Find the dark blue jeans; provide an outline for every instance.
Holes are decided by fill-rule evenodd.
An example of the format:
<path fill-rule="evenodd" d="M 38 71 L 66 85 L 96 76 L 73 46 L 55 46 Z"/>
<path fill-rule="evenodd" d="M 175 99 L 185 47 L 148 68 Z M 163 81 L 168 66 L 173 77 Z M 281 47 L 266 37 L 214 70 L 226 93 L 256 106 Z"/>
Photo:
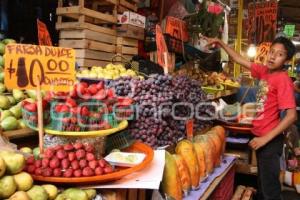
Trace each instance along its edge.
<path fill-rule="evenodd" d="M 280 173 L 280 158 L 282 154 L 284 138 L 283 133 L 275 138 L 263 147 L 256 152 L 258 169 L 258 189 L 257 200 L 281 200 L 281 184 L 279 179 Z"/>

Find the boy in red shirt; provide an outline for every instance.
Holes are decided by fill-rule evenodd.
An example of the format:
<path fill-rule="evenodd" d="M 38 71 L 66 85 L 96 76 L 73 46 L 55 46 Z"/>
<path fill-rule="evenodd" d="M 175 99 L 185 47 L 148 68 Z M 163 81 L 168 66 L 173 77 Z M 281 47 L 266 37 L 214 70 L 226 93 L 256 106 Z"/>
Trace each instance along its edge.
<path fill-rule="evenodd" d="M 283 37 L 276 38 L 272 43 L 270 50 L 267 56 L 267 61 L 266 66 L 258 64 L 252 63 L 243 57 L 217 38 L 208 38 L 204 37 L 208 42 L 207 46 L 216 44 L 220 46 L 231 56 L 233 60 L 251 71 L 251 76 L 260 80 L 258 93 L 257 94 L 257 100 L 258 108 L 256 116 L 253 122 L 253 127 L 252 131 L 255 136 L 249 143 L 250 147 L 256 150 L 258 170 L 258 200 L 281 200 L 281 186 L 279 178 L 280 172 L 280 157 L 282 153 L 283 143 L 283 131 L 291 125 L 297 120 L 296 107 L 294 95 L 294 89 L 293 84 L 286 71 L 284 71 L 284 65 L 292 58 L 295 53 L 296 49 L 292 42 L 288 39 Z M 286 115 L 280 120 L 280 111 L 286 111 Z"/>

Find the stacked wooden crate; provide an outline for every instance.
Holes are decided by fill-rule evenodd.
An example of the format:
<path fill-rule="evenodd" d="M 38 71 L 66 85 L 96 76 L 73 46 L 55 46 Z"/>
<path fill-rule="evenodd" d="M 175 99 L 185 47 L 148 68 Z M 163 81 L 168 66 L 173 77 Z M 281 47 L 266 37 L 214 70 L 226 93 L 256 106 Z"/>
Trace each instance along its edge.
<path fill-rule="evenodd" d="M 79 0 L 77 5 L 69 5 L 67 6 L 63 5 L 63 0 L 58 0 L 58 7 L 56 11 L 58 16 L 56 27 L 60 32 L 59 46 L 74 48 L 76 52 L 76 61 L 79 66 L 103 66 L 110 62 L 116 51 L 117 38 L 116 37 L 117 11 L 118 0 Z"/>
<path fill-rule="evenodd" d="M 125 18 L 130 21 L 130 17 L 128 17 L 133 15 L 131 14 L 136 14 L 138 7 L 139 0 L 119 0 L 119 6 L 118 4 L 117 9 L 119 16 L 119 25 L 117 28 L 117 44 L 116 53 L 129 60 L 133 57 L 133 56 L 138 54 L 138 46 L 139 40 L 144 40 L 144 27 L 133 23 L 131 22 L 123 23 L 120 17 L 120 15 L 126 16 Z M 123 14 L 127 12 L 127 14 L 123 15 Z M 122 59 L 118 57 L 117 57 L 117 59 Z"/>
<path fill-rule="evenodd" d="M 138 8 L 138 6 L 139 0 L 119 0 L 118 11 L 120 13 L 122 13 L 129 10 L 130 11 L 132 11 L 137 12 Z"/>

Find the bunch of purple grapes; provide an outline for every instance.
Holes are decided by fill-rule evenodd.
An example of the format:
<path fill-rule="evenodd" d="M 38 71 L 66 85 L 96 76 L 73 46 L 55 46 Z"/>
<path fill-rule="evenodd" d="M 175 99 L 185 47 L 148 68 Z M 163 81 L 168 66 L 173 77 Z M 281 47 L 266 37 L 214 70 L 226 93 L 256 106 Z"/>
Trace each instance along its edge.
<path fill-rule="evenodd" d="M 128 77 L 122 77 L 114 81 L 113 87 L 114 87 L 117 95 L 122 96 L 128 96 L 133 98 L 136 108 L 135 119 L 130 124 L 130 129 L 132 134 L 135 139 L 140 140 L 154 148 L 170 145 L 185 137 L 186 131 L 185 123 L 189 116 L 194 117 L 195 110 L 195 106 L 199 103 L 206 101 L 206 96 L 201 89 L 199 82 L 190 79 L 184 76 L 173 77 L 168 75 L 151 75 L 148 79 L 144 80 Z M 203 129 L 208 122 L 201 119 L 195 119 L 194 128 L 196 130 Z M 204 116 L 209 114 L 209 106 L 205 105 L 200 107 L 197 111 L 199 115 Z M 188 106 L 192 104 L 192 108 Z"/>

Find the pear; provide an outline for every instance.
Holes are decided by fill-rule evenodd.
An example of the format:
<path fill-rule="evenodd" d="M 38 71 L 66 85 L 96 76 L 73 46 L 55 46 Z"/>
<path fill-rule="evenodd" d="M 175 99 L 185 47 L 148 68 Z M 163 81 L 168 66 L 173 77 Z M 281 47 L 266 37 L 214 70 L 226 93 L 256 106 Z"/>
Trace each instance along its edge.
<path fill-rule="evenodd" d="M 65 194 L 66 194 L 67 197 L 71 199 L 69 200 L 89 200 L 87 193 L 80 189 L 76 188 L 70 188 L 66 190 L 62 193 Z"/>
<path fill-rule="evenodd" d="M 0 108 L 3 109 L 8 109 L 10 107 L 10 103 L 9 99 L 5 96 L 4 95 L 0 95 Z"/>
<path fill-rule="evenodd" d="M 16 184 L 13 177 L 11 176 L 5 176 L 0 179 L 0 199 L 4 199 L 9 197 L 13 194 L 14 194 L 17 188 Z"/>
<path fill-rule="evenodd" d="M 33 153 L 32 149 L 29 147 L 22 147 L 20 150 L 22 153 L 31 154 Z"/>
<path fill-rule="evenodd" d="M 17 129 L 18 125 L 18 122 L 16 118 L 12 116 L 10 116 L 6 117 L 2 122 L 1 120 L 1 125 L 2 129 L 6 131 L 13 130 Z"/>
<path fill-rule="evenodd" d="M 6 118 L 10 116 L 14 116 L 13 115 L 10 110 L 5 110 L 1 112 L 0 122 L 1 121 L 2 121 Z"/>
<path fill-rule="evenodd" d="M 13 89 L 12 94 L 13 92 L 13 96 L 16 100 L 18 102 L 23 101 L 21 100 L 25 99 L 25 96 L 23 92 L 23 91 L 15 89 Z"/>
<path fill-rule="evenodd" d="M 3 94 L 5 92 L 6 88 L 4 84 L 0 82 L 0 93 Z"/>
<path fill-rule="evenodd" d="M 26 90 L 27 95 L 31 98 L 35 100 L 37 99 L 36 92 L 35 90 Z"/>
<path fill-rule="evenodd" d="M 95 198 L 97 194 L 96 190 L 94 189 L 88 189 L 84 190 L 87 194 L 88 195 L 88 199 L 91 200 Z"/>
<path fill-rule="evenodd" d="M 44 188 L 41 186 L 35 185 L 28 191 L 27 192 L 28 196 L 32 199 L 30 200 L 47 200 L 48 198 L 48 194 Z"/>
<path fill-rule="evenodd" d="M 39 147 L 37 147 L 33 149 L 33 153 L 34 157 L 36 160 L 39 159 L 40 155 L 40 151 Z"/>
<path fill-rule="evenodd" d="M 14 106 L 9 109 L 15 118 L 18 119 L 22 117 L 22 111 L 21 106 L 17 105 Z"/>
<path fill-rule="evenodd" d="M 7 95 L 6 97 L 9 99 L 10 103 L 10 105 L 15 105 L 16 103 L 16 101 L 12 95 Z"/>
<path fill-rule="evenodd" d="M 6 165 L 3 159 L 0 157 L 0 178 L 3 176 L 6 170 Z"/>
<path fill-rule="evenodd" d="M 18 191 L 14 193 L 9 199 L 10 200 L 31 200 L 27 193 L 23 191 Z"/>
<path fill-rule="evenodd" d="M 72 199 L 68 198 L 66 194 L 60 194 L 54 199 L 57 200 L 70 200 Z"/>
<path fill-rule="evenodd" d="M 20 191 L 26 191 L 30 189 L 33 185 L 33 180 L 30 174 L 29 174 L 25 172 L 22 172 L 13 176 L 17 186 L 17 190 Z"/>
<path fill-rule="evenodd" d="M 21 154 L 12 152 L 4 151 L 0 151 L 0 156 L 4 161 L 6 165 L 6 170 L 8 174 L 16 174 L 22 171 L 25 166 L 25 157 Z"/>
<path fill-rule="evenodd" d="M 27 127 L 23 119 L 19 119 L 18 122 L 18 129 L 23 129 Z"/>
<path fill-rule="evenodd" d="M 49 184 L 45 184 L 47 185 L 42 185 L 42 186 L 46 191 L 48 194 L 48 199 L 50 200 L 54 200 L 56 197 L 58 193 L 58 190 L 56 186 Z"/>

